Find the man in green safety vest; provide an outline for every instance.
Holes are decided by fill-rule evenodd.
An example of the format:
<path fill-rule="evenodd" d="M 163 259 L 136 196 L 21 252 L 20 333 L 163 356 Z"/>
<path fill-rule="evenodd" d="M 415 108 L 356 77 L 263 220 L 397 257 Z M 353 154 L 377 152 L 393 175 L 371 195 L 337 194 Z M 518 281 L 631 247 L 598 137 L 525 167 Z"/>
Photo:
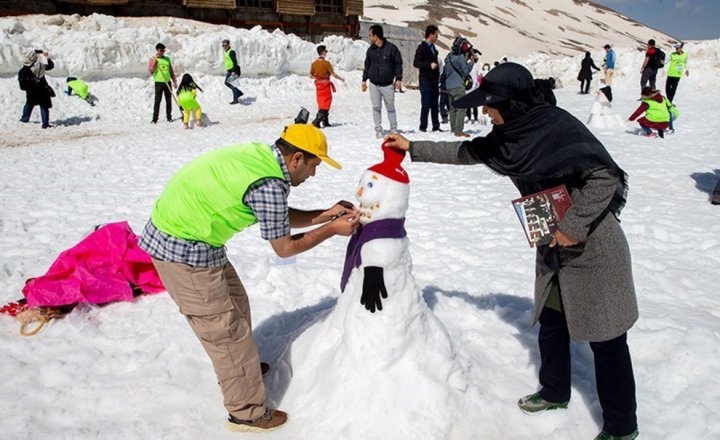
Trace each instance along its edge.
<path fill-rule="evenodd" d="M 168 292 L 200 341 L 211 360 L 224 398 L 224 404 L 229 414 L 228 428 L 236 432 L 275 430 L 287 420 L 287 413 L 266 407 L 262 375 L 270 366 L 261 363 L 252 333 L 251 316 L 247 294 L 226 253 L 225 244 L 235 234 L 259 222 L 261 237 L 268 241 L 278 257 L 290 257 L 308 250 L 335 235 L 350 236 L 359 224 L 357 209 L 350 202 L 342 201 L 325 210 L 304 211 L 288 207 L 288 197 L 291 186 L 297 186 L 315 174 L 317 166 L 323 161 L 339 170 L 341 166 L 327 155 L 327 141 L 321 130 L 309 124 L 297 123 L 287 127 L 273 145 L 261 143 L 249 143 L 222 148 L 202 155 L 188 163 L 175 174 L 156 203 L 139 244 L 152 256 L 154 264 Z M 299 234 L 291 235 L 291 228 L 306 228 L 311 226 L 319 227 Z"/>
<path fill-rule="evenodd" d="M 226 39 L 222 41 L 222 47 L 224 51 L 224 65 L 226 72 L 225 81 L 225 85 L 230 88 L 233 94 L 233 100 L 229 103 L 233 105 L 239 103 L 239 98 L 245 94 L 232 83 L 241 76 L 241 71 L 238 63 L 235 50 L 230 47 L 230 41 Z"/>
<path fill-rule="evenodd" d="M 171 64 L 170 58 L 165 55 L 166 47 L 161 42 L 156 45 L 156 55 L 150 59 L 148 66 L 148 71 L 153 76 L 155 87 L 155 94 L 152 123 L 155 124 L 158 120 L 160 104 L 164 94 L 166 104 L 166 115 L 168 122 L 172 122 L 172 107 L 171 98 L 172 90 L 170 86 L 171 81 L 173 89 L 177 87 L 176 77 Z"/>
<path fill-rule="evenodd" d="M 686 76 L 689 76 L 689 71 L 687 68 L 687 62 L 688 54 L 683 51 L 683 43 L 674 44 L 675 52 L 671 53 L 666 82 L 666 86 L 665 90 L 667 99 L 672 102 L 676 93 L 679 82 L 684 72 Z"/>
<path fill-rule="evenodd" d="M 65 95 L 71 96 L 73 93 L 82 99 L 87 102 L 94 107 L 97 100 L 96 97 L 89 92 L 89 88 L 87 83 L 81 79 L 71 76 L 66 78 L 67 88 L 65 91 Z"/>

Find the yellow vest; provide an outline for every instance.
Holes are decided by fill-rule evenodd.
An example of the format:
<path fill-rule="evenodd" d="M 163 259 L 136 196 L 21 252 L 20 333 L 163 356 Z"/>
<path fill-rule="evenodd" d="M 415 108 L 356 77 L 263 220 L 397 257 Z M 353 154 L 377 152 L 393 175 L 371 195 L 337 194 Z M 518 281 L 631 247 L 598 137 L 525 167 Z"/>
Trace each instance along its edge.
<path fill-rule="evenodd" d="M 685 70 L 687 61 L 687 52 L 683 52 L 682 54 L 678 54 L 674 51 L 670 56 L 670 62 L 667 74 L 668 77 L 681 77 Z"/>
<path fill-rule="evenodd" d="M 156 67 L 153 76 L 155 83 L 164 83 L 171 82 L 170 67 L 171 65 L 169 57 L 165 56 L 156 59 Z"/>

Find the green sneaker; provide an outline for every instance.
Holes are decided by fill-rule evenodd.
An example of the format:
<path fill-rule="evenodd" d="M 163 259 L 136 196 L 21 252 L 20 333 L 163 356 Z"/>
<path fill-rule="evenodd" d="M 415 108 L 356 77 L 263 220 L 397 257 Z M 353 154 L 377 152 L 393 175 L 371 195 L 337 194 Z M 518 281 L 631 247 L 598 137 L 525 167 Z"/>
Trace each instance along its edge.
<path fill-rule="evenodd" d="M 559 409 L 566 409 L 568 405 L 569 401 L 559 403 L 555 403 L 544 400 L 539 393 L 533 393 L 535 394 L 528 395 L 522 398 L 518 401 L 518 405 L 523 412 L 530 414 L 545 411 Z"/>
<path fill-rule="evenodd" d="M 617 436 L 609 434 L 603 430 L 596 436 L 594 440 L 632 440 L 638 437 L 639 433 L 637 430 L 632 433 L 627 435 L 621 436 Z"/>

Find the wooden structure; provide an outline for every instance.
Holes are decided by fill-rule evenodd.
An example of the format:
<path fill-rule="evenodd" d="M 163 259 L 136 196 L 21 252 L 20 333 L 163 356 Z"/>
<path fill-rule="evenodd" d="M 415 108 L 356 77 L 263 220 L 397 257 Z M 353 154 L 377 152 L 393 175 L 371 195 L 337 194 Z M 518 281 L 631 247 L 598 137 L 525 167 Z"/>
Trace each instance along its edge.
<path fill-rule="evenodd" d="M 32 0 L 1 0 L 0 5 L 0 16 L 34 13 L 55 14 L 74 14 L 89 15 L 93 13 L 100 13 L 109 15 L 134 17 L 143 16 L 169 16 L 186 18 L 218 24 L 249 28 L 259 25 L 270 30 L 277 28 L 313 41 L 319 41 L 326 35 L 343 35 L 355 38 L 359 36 L 359 18 L 363 13 L 363 0 Z"/>

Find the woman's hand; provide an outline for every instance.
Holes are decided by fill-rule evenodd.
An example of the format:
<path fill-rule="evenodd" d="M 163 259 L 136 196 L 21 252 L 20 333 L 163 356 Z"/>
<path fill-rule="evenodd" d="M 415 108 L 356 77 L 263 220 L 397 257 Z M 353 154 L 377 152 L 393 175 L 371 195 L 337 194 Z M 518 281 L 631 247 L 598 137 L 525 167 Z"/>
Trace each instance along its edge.
<path fill-rule="evenodd" d="M 553 234 L 553 240 L 549 245 L 551 248 L 556 246 L 565 247 L 573 246 L 579 243 L 580 241 L 570 236 L 565 234 L 562 231 L 558 230 Z"/>
<path fill-rule="evenodd" d="M 385 136 L 384 141 L 385 146 L 392 148 L 394 148 L 405 151 L 409 151 L 410 145 L 410 141 L 401 135 L 392 133 Z"/>

